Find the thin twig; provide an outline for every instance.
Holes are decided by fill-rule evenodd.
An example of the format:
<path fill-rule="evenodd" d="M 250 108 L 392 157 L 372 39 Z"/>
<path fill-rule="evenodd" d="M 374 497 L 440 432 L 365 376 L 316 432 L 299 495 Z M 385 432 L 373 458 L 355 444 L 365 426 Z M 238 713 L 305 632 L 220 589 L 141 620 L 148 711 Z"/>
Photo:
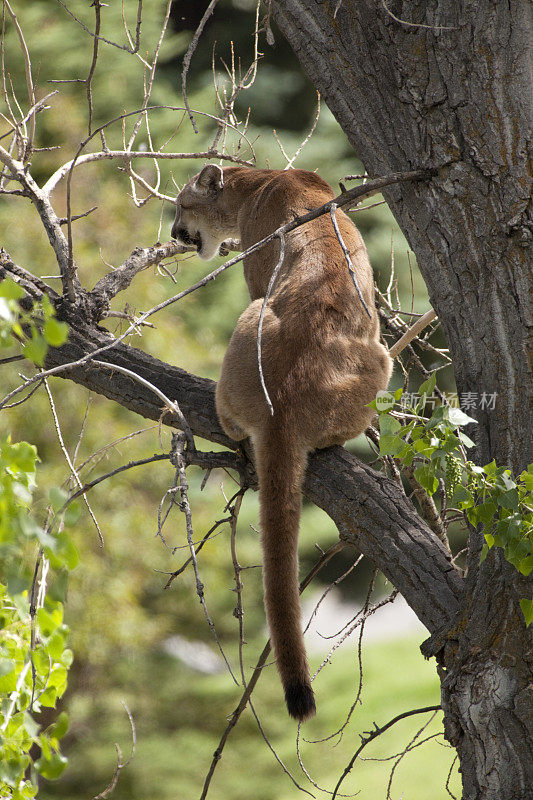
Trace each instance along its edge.
<path fill-rule="evenodd" d="M 98 366 L 117 371 L 130 377 L 148 388 L 158 396 L 163 402 L 166 408 L 176 415 L 190 447 L 194 448 L 194 441 L 192 432 L 188 423 L 176 401 L 172 401 L 157 387 L 146 379 L 134 372 L 121 366 L 112 363 L 95 360 L 92 362 Z"/>
<path fill-rule="evenodd" d="M 265 383 L 262 365 L 262 329 L 264 316 L 269 298 L 276 280 L 283 264 L 285 252 L 285 242 L 284 237 L 281 233 L 279 236 L 280 250 L 278 260 L 270 279 L 261 308 L 258 322 L 257 339 L 257 354 L 259 374 L 261 385 L 271 416 L 274 416 L 274 409 Z"/>
<path fill-rule="evenodd" d="M 118 49 L 123 50 L 133 55 L 138 51 L 140 43 L 140 35 L 142 11 L 142 4 L 143 0 L 138 0 L 138 8 L 135 45 L 132 49 L 131 46 L 121 45 L 102 36 L 98 35 L 97 38 L 102 41 Z M 77 18 L 74 14 L 62 0 L 56 0 L 78 24 L 82 27 L 84 31 L 92 37 L 95 37 L 95 33 L 88 28 L 81 20 Z M 79 82 L 85 82 L 85 80 L 80 80 Z"/>
<path fill-rule="evenodd" d="M 243 647 L 245 643 L 244 636 L 244 612 L 242 598 L 243 584 L 241 578 L 242 567 L 240 566 L 237 555 L 236 541 L 236 537 L 238 517 L 242 503 L 243 494 L 239 493 L 233 507 L 230 511 L 230 544 L 231 554 L 234 572 L 235 588 L 237 599 L 236 605 L 233 612 L 233 616 L 237 619 L 239 631 L 239 663 L 242 685 L 246 686 L 243 657 Z"/>
<path fill-rule="evenodd" d="M 389 353 L 392 358 L 396 358 L 399 354 L 411 341 L 417 337 L 419 333 L 437 317 L 436 312 L 432 309 L 423 314 L 393 346 L 389 349 Z"/>
<path fill-rule="evenodd" d="M 453 769 L 455 764 L 458 759 L 458 755 L 457 752 L 454 758 L 453 758 L 447 778 L 445 786 L 447 792 L 453 800 L 457 800 L 456 796 L 452 793 L 449 787 Z"/>
<path fill-rule="evenodd" d="M 223 749 L 230 734 L 237 723 L 245 708 L 258 681 L 271 649 L 269 640 L 263 650 L 258 660 L 251 677 L 245 689 L 237 706 L 231 715 L 214 754 L 204 785 L 200 800 L 205 800 L 216 767 L 222 756 Z M 324 553 L 300 584 L 300 593 L 306 588 L 316 575 L 329 561 L 332 557 L 346 546 L 345 542 L 338 541 Z"/>
<path fill-rule="evenodd" d="M 54 424 L 60 447 L 67 463 L 72 477 L 80 489 L 83 485 L 78 473 L 67 449 L 63 438 L 55 405 L 48 381 L 44 378 L 44 384 L 53 416 Z M 84 494 L 84 501 L 95 526 L 99 537 L 101 546 L 104 546 L 104 538 L 98 522 L 89 502 Z"/>
<path fill-rule="evenodd" d="M 222 525 L 231 522 L 231 517 L 230 517 L 219 520 L 216 521 L 200 541 L 194 543 L 195 547 L 195 553 L 198 554 L 206 543 L 213 535 L 216 529 Z M 192 561 L 192 556 L 188 556 L 190 557 L 184 562 L 180 568 L 171 573 L 167 582 L 163 588 L 168 589 L 177 576 L 183 573 L 183 572 Z M 174 553 L 178 548 L 173 548 Z"/>
<path fill-rule="evenodd" d="M 128 766 L 135 754 L 136 744 L 136 731 L 134 721 L 131 713 L 128 707 L 124 701 L 121 701 L 124 708 L 128 716 L 130 724 L 132 736 L 132 745 L 130 755 L 125 762 L 122 759 L 122 754 L 118 743 L 115 743 L 115 747 L 117 752 L 117 761 L 114 773 L 110 782 L 104 791 L 93 798 L 93 800 L 105 800 L 115 789 L 121 770 Z"/>
<path fill-rule="evenodd" d="M 386 0 L 382 0 L 383 7 L 389 16 L 397 22 L 403 25 L 410 27 L 419 28 L 437 31 L 442 30 L 458 30 L 458 26 L 439 26 L 429 25 L 421 23 L 414 23 L 401 19 L 393 14 L 391 10 L 387 6 Z"/>
<path fill-rule="evenodd" d="M 371 319 L 371 314 L 364 300 L 358 283 L 355 269 L 348 250 L 341 234 L 336 218 L 337 205 L 333 202 L 330 207 L 330 215 L 333 227 L 342 250 L 355 288 L 361 302 L 369 318 Z"/>
<path fill-rule="evenodd" d="M 93 57 L 88 76 L 86 80 L 86 94 L 87 98 L 89 115 L 88 120 L 88 134 L 91 135 L 93 111 L 92 88 L 92 80 L 96 67 L 98 57 L 99 39 L 101 20 L 101 9 L 100 0 L 93 0 L 92 5 L 95 11 L 95 28 L 93 46 Z"/>
<path fill-rule="evenodd" d="M 317 90 L 317 108 L 312 125 L 307 135 L 301 143 L 290 160 L 288 162 L 284 169 L 286 170 L 291 169 L 294 162 L 300 154 L 302 150 L 311 138 L 316 128 L 319 119 L 320 111 L 320 94 Z"/>
<path fill-rule="evenodd" d="M 32 71 L 30 58 L 27 46 L 21 29 L 16 16 L 12 9 L 8 0 L 4 0 L 4 5 L 7 9 L 11 17 L 19 39 L 24 60 L 27 87 L 30 107 L 34 107 L 36 103 L 35 98 L 35 93 L 32 76 Z M 35 114 L 30 117 L 30 129 L 25 144 L 25 151 L 22 160 L 25 163 L 31 156 L 35 133 Z"/>
<path fill-rule="evenodd" d="M 407 753 L 411 751 L 415 745 L 416 741 L 426 728 L 428 727 L 435 717 L 440 707 L 439 707 L 419 730 L 415 734 L 399 756 L 395 762 L 391 770 L 387 787 L 387 795 L 386 800 L 392 800 L 391 795 L 391 790 L 395 772 L 398 766 Z"/>
<path fill-rule="evenodd" d="M 186 462 L 184 454 L 186 439 L 185 434 L 179 433 L 172 436 L 172 451 L 171 460 L 179 475 L 179 490 L 181 498 L 179 505 L 180 510 L 185 514 L 187 540 L 189 545 L 196 582 L 196 592 L 202 606 L 206 620 L 212 632 L 220 652 L 231 676 L 236 685 L 240 685 L 233 672 L 221 644 L 214 624 L 209 615 L 205 598 L 203 583 L 200 578 L 194 545 L 194 533 L 192 523 L 192 515 L 188 498 L 188 484 L 186 476 Z"/>
<path fill-rule="evenodd" d="M 338 791 L 342 783 L 353 767 L 357 758 L 363 749 L 372 741 L 398 722 L 405 718 L 418 714 L 438 711 L 442 707 L 439 705 L 434 705 L 404 712 L 398 715 L 381 727 L 374 723 L 375 729 L 367 732 L 366 736 L 362 737 L 362 742 L 347 766 L 344 771 L 335 788 L 332 797 L 333 800 L 338 796 Z"/>
<path fill-rule="evenodd" d="M 154 454 L 153 456 L 130 462 L 115 469 L 89 482 L 82 485 L 77 491 L 71 494 L 57 513 L 59 517 L 72 502 L 89 491 L 96 486 L 108 479 L 127 470 L 140 466 L 153 463 L 158 461 L 169 460 L 169 454 Z"/>
<path fill-rule="evenodd" d="M 194 131 L 197 135 L 198 132 L 193 115 L 188 102 L 187 95 L 187 77 L 190 64 L 193 55 L 196 49 L 199 39 L 208 20 L 213 12 L 218 0 L 211 0 L 188 47 L 183 60 L 182 75 L 182 93 L 185 106 Z"/>

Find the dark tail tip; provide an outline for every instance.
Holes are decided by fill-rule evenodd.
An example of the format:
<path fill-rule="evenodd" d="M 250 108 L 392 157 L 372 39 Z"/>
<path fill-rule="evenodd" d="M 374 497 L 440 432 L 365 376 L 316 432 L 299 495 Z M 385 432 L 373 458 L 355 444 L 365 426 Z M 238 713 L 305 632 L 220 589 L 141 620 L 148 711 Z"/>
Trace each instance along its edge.
<path fill-rule="evenodd" d="M 303 721 L 311 717 L 316 713 L 316 709 L 313 692 L 310 685 L 306 683 L 301 682 L 289 684 L 285 688 L 285 699 L 289 715 L 299 721 Z"/>

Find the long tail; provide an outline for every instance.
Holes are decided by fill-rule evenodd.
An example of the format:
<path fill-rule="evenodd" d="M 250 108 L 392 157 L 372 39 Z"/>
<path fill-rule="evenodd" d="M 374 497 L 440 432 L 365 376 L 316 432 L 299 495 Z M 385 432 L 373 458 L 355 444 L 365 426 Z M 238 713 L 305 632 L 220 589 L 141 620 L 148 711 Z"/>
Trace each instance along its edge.
<path fill-rule="evenodd" d="M 263 432 L 260 440 L 254 440 L 259 483 L 261 537 L 263 553 L 264 602 L 270 634 L 278 671 L 283 685 L 289 714 L 299 720 L 304 720 L 314 715 L 316 709 L 309 674 L 309 669 L 301 627 L 301 609 L 299 595 L 298 556 L 298 539 L 301 502 L 301 491 L 308 453 L 297 445 L 287 429 L 278 424 Z"/>

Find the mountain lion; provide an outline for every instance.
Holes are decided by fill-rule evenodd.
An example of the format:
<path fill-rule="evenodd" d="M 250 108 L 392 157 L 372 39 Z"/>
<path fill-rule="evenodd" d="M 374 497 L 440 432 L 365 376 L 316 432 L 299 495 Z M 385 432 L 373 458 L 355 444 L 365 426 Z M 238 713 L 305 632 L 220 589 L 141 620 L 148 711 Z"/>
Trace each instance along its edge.
<path fill-rule="evenodd" d="M 239 318 L 226 353 L 216 391 L 216 409 L 225 434 L 236 440 L 251 438 L 259 481 L 261 539 L 263 552 L 264 600 L 273 649 L 290 716 L 302 721 L 316 712 L 302 632 L 298 582 L 298 535 L 302 487 L 308 454 L 315 449 L 343 443 L 364 431 L 375 413 L 366 406 L 388 383 L 393 365 L 385 347 L 379 343 L 379 324 L 373 297 L 373 277 L 363 240 L 351 220 L 339 209 L 337 219 L 341 234 L 352 258 L 359 286 L 367 307 L 373 311 L 370 319 L 356 292 L 330 218 L 327 214 L 286 234 L 284 260 L 266 308 L 262 330 L 262 362 L 264 378 L 275 412 L 271 415 L 260 382 L 257 351 L 258 322 L 263 299 L 280 254 L 278 238 L 244 259 L 244 275 L 252 301 Z M 227 238 L 239 238 L 244 250 L 294 218 L 334 198 L 332 188 L 314 173 L 301 170 L 282 171 L 208 165 L 189 181 L 179 194 L 172 236 L 184 244 L 196 245 L 200 259 L 212 259 Z"/>

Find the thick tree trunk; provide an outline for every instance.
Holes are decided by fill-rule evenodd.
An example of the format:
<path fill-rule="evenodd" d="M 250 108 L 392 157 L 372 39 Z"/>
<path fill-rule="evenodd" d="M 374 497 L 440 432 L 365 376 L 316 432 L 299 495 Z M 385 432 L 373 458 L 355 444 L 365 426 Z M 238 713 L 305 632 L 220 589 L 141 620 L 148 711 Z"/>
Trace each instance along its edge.
<path fill-rule="evenodd" d="M 273 15 L 313 83 L 319 89 L 371 175 L 424 167 L 441 167 L 437 176 L 425 184 L 403 184 L 384 193 L 415 254 L 451 349 L 459 394 L 471 393 L 477 403 L 476 460 L 485 464 L 493 458 L 519 472 L 531 460 L 533 316 L 531 177 L 529 171 L 532 94 L 530 55 L 532 5 L 526 0 L 503 2 L 386 0 L 272 0 Z M 467 601 L 454 627 L 432 638 L 424 648 L 427 655 L 436 655 L 440 665 L 446 732 L 460 756 L 465 800 L 520 800 L 533 797 L 533 760 L 532 635 L 526 629 L 517 601 L 532 590 L 496 552 L 478 567 L 480 543 L 471 536 Z"/>

